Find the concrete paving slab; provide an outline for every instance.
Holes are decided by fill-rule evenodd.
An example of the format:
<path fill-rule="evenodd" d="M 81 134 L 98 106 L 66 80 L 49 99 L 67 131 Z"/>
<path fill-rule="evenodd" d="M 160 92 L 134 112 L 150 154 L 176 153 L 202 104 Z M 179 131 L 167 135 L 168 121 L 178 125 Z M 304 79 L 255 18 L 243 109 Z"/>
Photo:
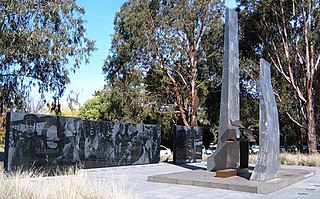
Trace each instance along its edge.
<path fill-rule="evenodd" d="M 223 189 L 238 191 L 254 193 L 261 194 L 268 194 L 283 188 L 300 181 L 304 179 L 312 176 L 316 174 L 316 172 L 311 170 L 293 169 L 281 169 L 280 172 L 279 178 L 273 179 L 265 182 L 248 180 L 247 178 L 240 176 L 236 176 L 225 178 L 214 177 L 216 172 L 210 172 L 200 169 L 180 172 L 169 173 L 165 174 L 148 176 L 147 181 L 152 182 L 169 183 L 174 184 L 189 185 L 207 187 Z"/>

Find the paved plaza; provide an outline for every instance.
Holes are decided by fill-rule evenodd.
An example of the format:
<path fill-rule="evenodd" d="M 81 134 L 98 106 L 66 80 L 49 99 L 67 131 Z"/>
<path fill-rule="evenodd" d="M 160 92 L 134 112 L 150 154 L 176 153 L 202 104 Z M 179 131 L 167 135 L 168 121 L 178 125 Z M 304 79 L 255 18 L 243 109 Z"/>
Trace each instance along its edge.
<path fill-rule="evenodd" d="M 187 199 L 201 198 L 205 199 L 210 198 L 228 199 L 253 198 L 261 199 L 270 198 L 281 198 L 285 199 L 292 198 L 320 198 L 320 167 L 309 167 L 287 166 L 282 165 L 282 169 L 297 169 L 314 171 L 315 175 L 309 177 L 305 179 L 269 194 L 260 194 L 236 191 L 198 186 L 173 184 L 166 183 L 150 182 L 147 181 L 148 177 L 158 175 L 192 171 L 197 169 L 206 167 L 206 162 L 198 163 L 178 166 L 168 163 L 164 163 L 145 165 L 127 166 L 80 170 L 83 172 L 92 180 L 111 177 L 124 176 L 127 178 L 126 183 L 127 188 L 139 198 L 163 199 L 166 198 L 182 198 Z M 209 176 L 211 173 L 207 172 Z"/>

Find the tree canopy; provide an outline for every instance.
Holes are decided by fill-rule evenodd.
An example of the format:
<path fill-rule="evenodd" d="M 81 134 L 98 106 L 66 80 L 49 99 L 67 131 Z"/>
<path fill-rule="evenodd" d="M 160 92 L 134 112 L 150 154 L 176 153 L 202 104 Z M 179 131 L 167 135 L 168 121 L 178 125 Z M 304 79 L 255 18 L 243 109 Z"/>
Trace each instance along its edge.
<path fill-rule="evenodd" d="M 94 49 L 94 42 L 86 37 L 86 32 L 83 16 L 85 12 L 84 8 L 78 5 L 75 0 L 37 0 L 17 1 L 5 0 L 0 2 L 0 90 L 1 112 L 5 112 L 7 108 L 23 106 L 23 100 L 28 94 L 31 88 L 37 86 L 38 90 L 40 94 L 50 93 L 56 102 L 63 94 L 66 86 L 69 82 L 69 73 L 74 72 L 80 65 L 82 61 L 88 62 L 90 54 Z"/>
<path fill-rule="evenodd" d="M 319 19 L 320 3 L 318 0 L 302 1 L 283 0 L 275 1 L 265 0 L 261 1 L 239 0 L 240 5 L 242 9 L 241 14 L 241 27 L 242 39 L 240 44 L 243 57 L 256 63 L 261 56 L 271 62 L 273 67 L 273 75 L 277 78 L 274 82 L 274 86 L 280 107 L 280 115 L 284 115 L 288 118 L 299 128 L 303 131 L 307 131 L 309 148 L 310 152 L 317 153 L 316 125 L 317 126 L 315 107 L 315 97 L 318 95 L 315 88 L 319 76 L 320 48 L 320 34 Z"/>
<path fill-rule="evenodd" d="M 212 131 L 218 126 L 220 101 L 223 46 L 223 4 L 219 1 L 208 0 L 204 1 L 178 0 L 171 1 L 149 0 L 130 0 L 124 3 L 114 20 L 115 30 L 112 41 L 112 47 L 103 67 L 107 83 L 106 88 L 96 93 L 95 97 L 86 104 L 87 110 L 96 110 L 86 115 L 96 115 L 91 119 L 99 119 L 135 122 L 146 122 L 164 124 L 168 132 L 173 124 L 194 125 L 209 125 Z M 305 1 L 238 0 L 241 68 L 240 76 L 241 118 L 245 126 L 258 123 L 259 117 L 259 97 L 255 87 L 259 74 L 259 59 L 263 58 L 271 62 L 272 82 L 278 104 L 281 139 L 282 145 L 288 143 L 302 146 L 308 142 L 310 153 L 317 153 L 317 140 L 316 133 L 319 129 L 320 106 L 316 102 L 320 100 L 319 67 L 320 60 L 319 35 L 319 11 L 320 2 L 315 0 Z"/>
<path fill-rule="evenodd" d="M 147 98 L 146 104 L 153 104 L 156 111 L 162 114 L 179 114 L 183 125 L 197 125 L 199 105 L 198 95 L 204 94 L 205 86 L 213 82 L 207 80 L 214 79 L 214 70 L 220 66 L 217 64 L 221 62 L 222 37 L 223 33 L 222 28 L 222 2 L 215 0 L 201 0 L 192 1 L 188 0 L 174 1 L 146 0 L 141 1 L 135 0 L 130 0 L 124 4 L 116 15 L 114 23 L 115 27 L 115 32 L 113 36 L 111 53 L 106 60 L 103 69 L 111 86 L 115 80 L 128 82 L 132 79 L 139 77 Z M 212 44 L 210 42 L 215 40 L 219 42 Z"/>
<path fill-rule="evenodd" d="M 96 91 L 93 98 L 85 102 L 83 106 L 80 109 L 80 115 L 83 119 L 100 120 L 119 122 L 139 123 L 143 123 L 143 122 L 147 116 L 147 108 L 143 107 L 144 99 L 144 94 L 141 90 L 141 87 L 138 85 L 133 85 L 133 82 L 127 83 L 117 80 L 116 80 L 111 88 L 106 88 L 100 91 Z M 135 82 L 139 82 L 138 80 Z"/>

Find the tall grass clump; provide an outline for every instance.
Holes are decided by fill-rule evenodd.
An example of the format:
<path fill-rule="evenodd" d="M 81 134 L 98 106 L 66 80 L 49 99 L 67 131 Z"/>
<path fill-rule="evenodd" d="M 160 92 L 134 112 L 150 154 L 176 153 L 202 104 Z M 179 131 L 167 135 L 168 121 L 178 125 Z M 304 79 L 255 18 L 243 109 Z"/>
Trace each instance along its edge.
<path fill-rule="evenodd" d="M 307 166 L 320 166 L 320 155 L 318 154 L 304 154 L 298 153 L 294 154 L 290 153 L 281 153 L 280 156 L 281 163 L 287 165 Z"/>
<path fill-rule="evenodd" d="M 11 173 L 5 176 L 4 173 L 1 177 L 0 182 L 1 183 L 0 190 L 0 198 L 14 199 L 19 198 L 37 198 L 36 194 L 33 190 L 37 188 L 35 183 L 32 183 L 31 179 L 34 177 L 35 173 L 31 172 L 18 172 L 14 174 L 12 173 Z"/>
<path fill-rule="evenodd" d="M 94 177 L 90 177 L 84 172 L 80 172 L 63 175 L 49 177 L 45 177 L 44 173 L 24 172 L 18 172 L 14 173 L 11 173 L 7 175 L 3 175 L 0 180 L 1 185 L 0 188 L 0 198 L 11 199 L 23 198 L 26 199 L 92 199 L 90 198 L 99 199 L 114 199 L 137 198 L 126 185 L 127 177 L 123 175 L 114 176 L 114 175 L 105 176 L 104 178 Z"/>
<path fill-rule="evenodd" d="M 320 166 L 320 155 L 318 154 L 311 154 L 293 153 L 280 153 L 280 158 L 281 164 L 286 165 L 305 166 L 313 166 L 317 167 Z M 249 157 L 249 163 L 252 164 L 256 164 L 258 158 L 258 154 L 250 154 Z"/>

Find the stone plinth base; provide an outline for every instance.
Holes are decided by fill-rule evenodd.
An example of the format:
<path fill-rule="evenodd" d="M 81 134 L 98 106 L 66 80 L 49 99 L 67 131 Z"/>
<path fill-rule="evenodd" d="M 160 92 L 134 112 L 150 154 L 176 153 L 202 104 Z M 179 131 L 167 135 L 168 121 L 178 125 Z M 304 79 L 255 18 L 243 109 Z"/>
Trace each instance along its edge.
<path fill-rule="evenodd" d="M 262 194 L 268 194 L 281 189 L 304 179 L 312 176 L 317 173 L 314 171 L 295 169 L 281 169 L 279 177 L 265 182 L 248 180 L 250 176 L 243 177 L 239 176 L 234 176 L 229 178 L 222 178 L 212 177 L 213 173 L 202 170 L 195 170 L 180 172 L 149 176 L 148 177 L 147 181 L 152 182 L 156 182 L 176 184 L 186 185 L 207 187 L 212 188 L 216 188 L 230 190 L 248 192 Z M 245 171 L 238 171 L 238 175 L 240 175 L 240 173 Z"/>

